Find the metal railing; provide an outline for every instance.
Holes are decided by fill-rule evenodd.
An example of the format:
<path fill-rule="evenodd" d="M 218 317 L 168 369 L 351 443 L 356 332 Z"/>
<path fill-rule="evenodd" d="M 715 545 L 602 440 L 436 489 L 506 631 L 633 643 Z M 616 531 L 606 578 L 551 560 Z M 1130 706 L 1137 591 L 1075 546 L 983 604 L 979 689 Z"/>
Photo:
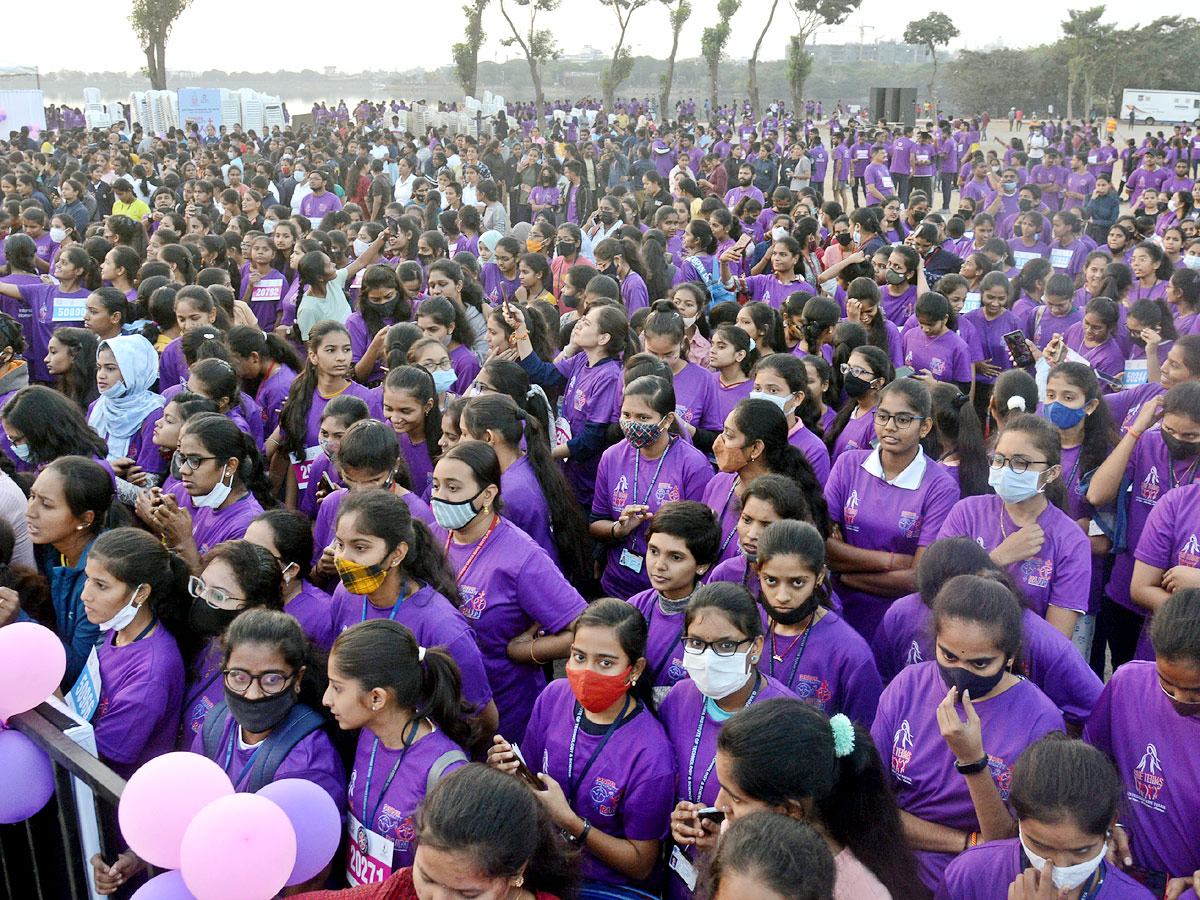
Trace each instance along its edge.
<path fill-rule="evenodd" d="M 91 896 L 80 826 L 80 812 L 76 802 L 76 778 L 92 790 L 101 851 L 104 860 L 113 861 L 122 846 L 116 822 L 116 808 L 127 782 L 64 733 L 77 723 L 46 703 L 32 710 L 12 717 L 8 725 L 24 734 L 48 754 L 53 765 L 55 793 L 45 808 L 25 822 L 0 827 L 0 883 L 7 897 L 43 900 L 83 900 Z M 0 773 L 0 777 L 12 777 L 10 773 Z"/>

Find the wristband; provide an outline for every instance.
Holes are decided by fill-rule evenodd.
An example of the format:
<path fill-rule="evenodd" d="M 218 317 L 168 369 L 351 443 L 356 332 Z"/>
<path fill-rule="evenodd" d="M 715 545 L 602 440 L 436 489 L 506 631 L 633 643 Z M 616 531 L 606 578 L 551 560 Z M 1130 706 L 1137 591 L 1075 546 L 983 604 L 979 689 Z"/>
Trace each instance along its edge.
<path fill-rule="evenodd" d="M 535 645 L 537 636 L 532 636 L 530 640 L 530 646 L 529 650 L 532 663 L 540 666 L 546 663 L 537 659 L 535 653 Z"/>
<path fill-rule="evenodd" d="M 1135 443 L 1139 440 L 1142 435 L 1140 432 L 1136 432 L 1131 429 L 1127 433 L 1132 436 Z"/>
<path fill-rule="evenodd" d="M 957 771 L 964 776 L 977 774 L 986 770 L 988 766 L 989 758 L 985 752 L 981 759 L 974 762 L 964 764 L 956 760 L 954 766 Z"/>
<path fill-rule="evenodd" d="M 571 838 L 572 842 L 578 846 L 583 846 L 585 843 L 588 835 L 592 829 L 592 823 L 586 819 L 582 819 L 584 825 L 582 830 L 579 835 Z"/>

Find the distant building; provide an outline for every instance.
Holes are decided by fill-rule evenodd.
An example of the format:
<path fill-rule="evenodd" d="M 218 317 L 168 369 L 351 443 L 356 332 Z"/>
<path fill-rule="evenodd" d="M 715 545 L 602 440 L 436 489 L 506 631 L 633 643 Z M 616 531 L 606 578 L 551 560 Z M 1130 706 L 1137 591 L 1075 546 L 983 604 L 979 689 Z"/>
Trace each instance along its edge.
<path fill-rule="evenodd" d="M 905 65 L 922 63 L 928 58 L 924 47 L 893 41 L 880 41 L 872 43 L 814 44 L 807 48 L 817 62 L 827 64 L 838 64 L 867 62 L 885 65 Z"/>

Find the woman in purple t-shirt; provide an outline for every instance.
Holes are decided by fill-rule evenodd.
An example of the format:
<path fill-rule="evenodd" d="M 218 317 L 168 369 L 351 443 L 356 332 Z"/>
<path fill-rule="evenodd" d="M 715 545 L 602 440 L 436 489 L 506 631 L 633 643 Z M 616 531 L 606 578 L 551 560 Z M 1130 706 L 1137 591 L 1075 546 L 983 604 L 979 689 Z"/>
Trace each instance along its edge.
<path fill-rule="evenodd" d="M 810 393 L 808 375 L 804 362 L 795 355 L 788 353 L 774 353 L 760 360 L 754 371 L 754 390 L 750 393 L 750 398 L 769 400 L 782 408 L 787 419 L 789 442 L 803 452 L 821 484 L 827 479 L 830 468 L 829 452 L 821 438 L 820 414 L 817 398 Z"/>
<path fill-rule="evenodd" d="M 875 440 L 874 412 L 878 404 L 879 392 L 894 379 L 894 368 L 886 352 L 878 347 L 863 345 L 854 349 L 841 367 L 841 386 L 848 398 L 826 431 L 825 440 L 834 463 L 844 452 L 869 448 Z"/>
<path fill-rule="evenodd" d="M 917 852 L 921 878 L 931 890 L 939 886 L 946 865 L 966 847 L 1008 837 L 1014 825 L 1006 804 L 1013 764 L 1028 745 L 1049 732 L 1064 729 L 1063 715 L 1039 689 L 1011 671 L 1022 642 L 1021 606 L 1011 591 L 997 582 L 974 575 L 960 575 L 948 581 L 935 598 L 932 618 L 936 659 L 904 668 L 883 692 L 872 731 L 900 806 L 904 833 Z"/>
<path fill-rule="evenodd" d="M 934 900 L 1020 900 L 1060 893 L 1104 900 L 1150 900 L 1154 895 L 1106 859 L 1111 832 L 1124 805 L 1120 781 L 1110 762 L 1097 749 L 1059 735 L 1049 735 L 1028 746 L 1013 767 L 1010 796 L 1019 827 L 1019 837 L 989 842 L 967 850 L 949 865 Z"/>
<path fill-rule="evenodd" d="M 427 792 L 444 774 L 470 762 L 464 749 L 471 737 L 471 727 L 462 714 L 463 703 L 455 661 L 442 647 L 423 647 L 407 627 L 389 620 L 374 620 L 353 625 L 337 638 L 329 655 L 329 684 L 323 699 L 343 731 L 360 730 L 349 782 L 346 872 L 350 886 L 385 881 L 394 870 L 411 866 L 416 848 L 415 815 Z M 350 563 L 357 578 L 375 581 L 380 574 L 367 567 Z"/>

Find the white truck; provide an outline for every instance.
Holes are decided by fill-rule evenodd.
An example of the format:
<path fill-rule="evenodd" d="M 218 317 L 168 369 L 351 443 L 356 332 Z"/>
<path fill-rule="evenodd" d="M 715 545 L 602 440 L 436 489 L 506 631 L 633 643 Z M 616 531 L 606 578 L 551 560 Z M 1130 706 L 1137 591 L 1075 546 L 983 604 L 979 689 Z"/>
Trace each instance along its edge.
<path fill-rule="evenodd" d="M 1200 93 L 1177 91 L 1126 89 L 1123 92 L 1121 115 L 1124 120 L 1132 118 L 1134 122 L 1152 126 L 1157 123 L 1188 124 L 1200 127 Z"/>

